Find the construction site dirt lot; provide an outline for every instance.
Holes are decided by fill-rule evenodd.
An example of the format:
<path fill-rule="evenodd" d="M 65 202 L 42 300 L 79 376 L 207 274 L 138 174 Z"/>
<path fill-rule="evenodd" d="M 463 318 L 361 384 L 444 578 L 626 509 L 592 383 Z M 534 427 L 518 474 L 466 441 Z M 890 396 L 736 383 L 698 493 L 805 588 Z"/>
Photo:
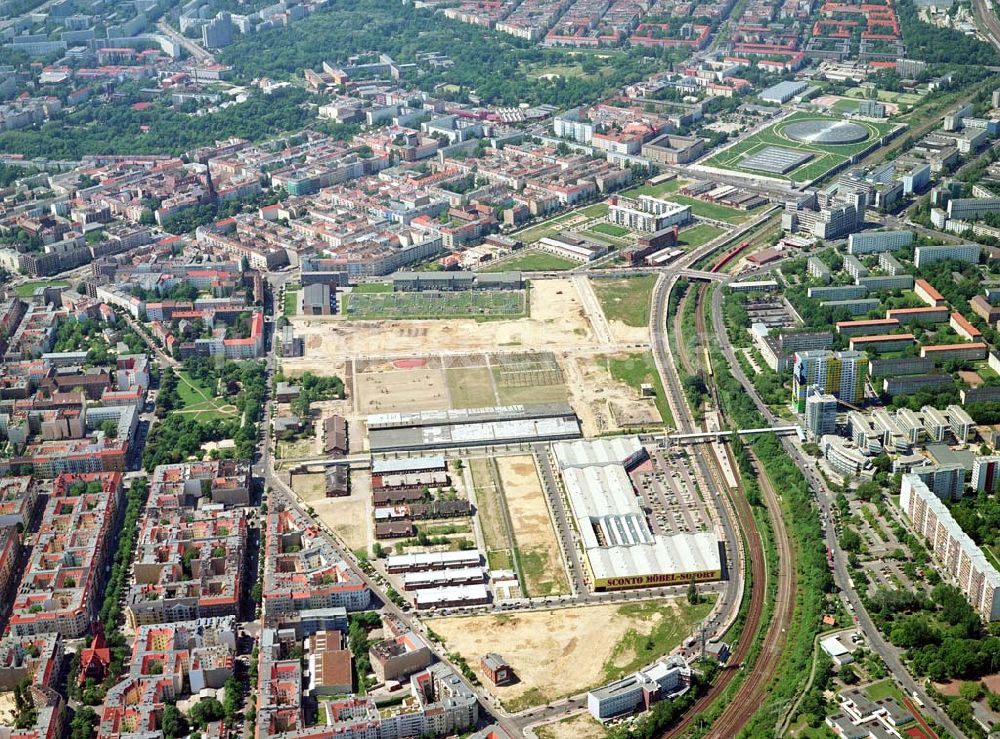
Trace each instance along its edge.
<path fill-rule="evenodd" d="M 316 516 L 338 535 L 347 547 L 354 551 L 363 549 L 367 552 L 370 546 L 371 522 L 372 516 L 369 509 L 371 497 L 370 476 L 361 472 L 352 473 L 351 478 L 350 495 L 345 497 L 325 497 L 325 475 L 321 472 L 312 472 L 292 475 L 291 486 L 305 504 L 313 508 Z"/>
<path fill-rule="evenodd" d="M 680 607 L 673 599 L 660 602 L 654 618 L 644 618 L 621 613 L 621 605 L 601 605 L 542 611 L 436 619 L 427 621 L 428 626 L 445 640 L 446 651 L 459 653 L 475 672 L 487 690 L 500 699 L 508 710 L 517 711 L 581 693 L 605 683 L 609 671 L 631 663 L 635 657 L 634 644 L 653 632 L 661 620 L 680 614 Z M 490 651 L 499 652 L 509 663 L 520 681 L 508 686 L 494 686 L 483 673 L 480 664 L 481 656 Z"/>
<path fill-rule="evenodd" d="M 428 358 L 392 360 L 365 362 L 362 366 L 354 365 L 354 385 L 356 389 L 356 407 L 361 415 L 392 411 L 443 410 L 451 407 L 446 379 L 443 373 L 440 358 Z"/>
<path fill-rule="evenodd" d="M 534 735 L 540 739 L 603 739 L 608 736 L 608 732 L 602 724 L 585 712 L 554 722 L 534 727 Z"/>
<path fill-rule="evenodd" d="M 438 351 L 469 351 L 503 348 L 558 348 L 588 345 L 593 337 L 576 286 L 569 279 L 533 280 L 530 292 L 530 317 L 513 320 L 420 320 L 352 321 L 340 316 L 324 318 L 294 316 L 291 321 L 296 333 L 304 339 L 306 357 L 284 359 L 282 363 L 293 374 L 301 367 L 329 375 L 329 367 L 343 362 L 344 358 L 411 356 L 432 347 Z"/>
<path fill-rule="evenodd" d="M 566 385 L 570 393 L 570 403 L 580 419 L 584 434 L 589 437 L 611 432 L 629 431 L 636 427 L 647 427 L 659 425 L 662 421 L 653 401 L 639 397 L 636 389 L 616 380 L 600 357 L 592 355 L 573 355 L 566 353 L 558 356 L 566 377 Z"/>
<path fill-rule="evenodd" d="M 511 520 L 527 592 L 530 597 L 565 594 L 569 592 L 569 584 L 544 495 L 532 456 L 497 457 L 497 466 Z"/>

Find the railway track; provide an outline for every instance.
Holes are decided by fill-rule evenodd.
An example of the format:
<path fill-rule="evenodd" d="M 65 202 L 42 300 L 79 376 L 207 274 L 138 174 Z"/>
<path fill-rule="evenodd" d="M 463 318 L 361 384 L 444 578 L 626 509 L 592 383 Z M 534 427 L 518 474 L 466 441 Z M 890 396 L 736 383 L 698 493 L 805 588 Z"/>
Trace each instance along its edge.
<path fill-rule="evenodd" d="M 737 735 L 754 714 L 745 710 L 745 706 L 763 706 L 767 686 L 776 674 L 794 612 L 795 599 L 794 594 L 795 582 L 793 554 L 778 496 L 752 449 L 748 449 L 772 527 L 778 558 L 777 573 L 767 569 L 766 556 L 763 561 L 766 575 L 764 594 L 770 589 L 770 579 L 777 576 L 777 585 L 774 611 L 757 658 L 749 674 L 717 720 L 708 736 L 721 739 Z M 707 342 L 708 333 L 705 324 L 704 302 L 708 286 L 704 285 L 698 291 L 695 312 L 697 334 L 703 345 Z M 708 386 L 712 401 L 721 419 L 722 409 L 715 383 L 709 381 Z M 740 506 L 746 508 L 744 513 L 753 516 L 745 495 L 739 495 Z M 758 540 L 763 558 L 763 543 Z"/>
<path fill-rule="evenodd" d="M 763 542 L 742 486 L 730 497 L 745 546 L 748 575 L 749 597 L 746 617 L 740 637 L 733 646 L 729 662 L 705 695 L 698 699 L 683 719 L 663 735 L 670 738 L 682 736 L 724 692 L 744 667 L 754 642 L 753 636 L 762 629 L 770 578 L 777 577 L 777 593 L 775 609 L 756 660 L 750 672 L 714 723 L 708 736 L 721 739 L 736 736 L 754 714 L 747 706 L 760 706 L 766 697 L 766 689 L 777 670 L 786 633 L 794 612 L 794 569 L 791 550 L 777 495 L 754 457 L 762 493 L 773 524 L 780 566 L 776 572 L 769 572 Z M 693 297 L 690 291 L 679 304 L 674 320 L 678 359 L 689 374 L 693 374 L 695 367 L 687 347 L 682 340 L 681 321 L 684 303 Z M 696 295 L 696 331 L 701 345 L 708 345 L 702 305 L 707 289 L 706 285 L 700 287 Z M 670 370 L 664 373 L 671 393 L 679 393 L 677 406 L 686 410 L 682 388 L 675 366 L 664 363 Z M 693 428 L 693 420 L 688 413 L 674 412 L 679 427 Z M 712 403 L 721 416 L 721 407 L 714 383 L 707 383 Z M 666 306 L 673 283 L 660 300 L 662 315 L 654 311 L 666 324 Z M 712 475 L 721 486 L 725 485 L 714 463 L 708 462 Z"/>
<path fill-rule="evenodd" d="M 731 497 L 740 539 L 745 543 L 745 547 L 738 541 L 732 545 L 744 549 L 743 574 L 749 587 L 749 603 L 741 637 L 731 646 L 732 652 L 729 662 L 705 695 L 698 699 L 682 721 L 670 729 L 664 736 L 679 738 L 726 689 L 739 673 L 740 667 L 749 654 L 754 636 L 760 628 L 765 608 L 766 588 L 758 585 L 766 582 L 767 570 L 764 549 L 753 515 L 744 495 L 738 494 Z M 659 285 L 654 294 L 652 318 L 664 334 L 656 334 L 653 349 L 657 355 L 665 386 L 672 399 L 671 404 L 677 426 L 682 431 L 692 431 L 695 425 L 693 418 L 687 407 L 682 385 L 667 344 L 667 307 L 673 286 L 673 281 L 665 285 Z M 688 372 L 692 369 L 692 362 L 680 340 L 680 315 L 684 306 L 680 303 L 674 328 L 678 338 L 678 358 Z M 695 454 L 722 491 L 726 486 L 721 474 L 709 457 L 698 450 Z"/>
<path fill-rule="evenodd" d="M 765 503 L 768 509 L 774 532 L 779 564 L 777 572 L 778 585 L 774 612 L 758 656 L 746 678 L 714 724 L 708 737 L 722 739 L 736 736 L 752 717 L 754 711 L 747 711 L 746 706 L 763 706 L 771 679 L 776 675 L 787 634 L 794 612 L 795 599 L 794 594 L 795 582 L 793 557 L 779 501 L 769 479 L 754 457 L 754 465 Z M 745 496 L 739 496 L 742 505 L 749 511 Z M 768 578 L 772 577 L 774 573 L 768 572 Z M 744 639 L 749 646 L 751 639 Z M 756 588 L 754 593 L 765 589 Z"/>

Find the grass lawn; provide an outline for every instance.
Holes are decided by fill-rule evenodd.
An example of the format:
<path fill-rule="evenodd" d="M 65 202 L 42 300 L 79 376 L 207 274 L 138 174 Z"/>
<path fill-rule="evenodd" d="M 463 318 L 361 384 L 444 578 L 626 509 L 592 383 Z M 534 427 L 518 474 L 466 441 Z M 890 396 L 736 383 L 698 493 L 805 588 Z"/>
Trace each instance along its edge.
<path fill-rule="evenodd" d="M 839 145 L 804 144 L 786 137 L 783 132 L 786 126 L 795 122 L 813 120 L 833 122 L 843 120 L 837 117 L 803 112 L 796 112 L 780 121 L 740 140 L 732 146 L 717 153 L 703 162 L 706 166 L 739 171 L 746 171 L 759 176 L 767 176 L 799 182 L 805 182 L 818 178 L 830 169 L 869 147 L 880 137 L 892 130 L 895 124 L 867 121 L 856 121 L 869 130 L 869 138 L 859 143 Z M 813 154 L 810 161 L 784 175 L 768 174 L 741 169 L 740 164 L 745 158 L 770 146 L 774 146 Z"/>
<path fill-rule="evenodd" d="M 606 216 L 609 208 L 608 203 L 597 203 L 599 204 L 592 205 L 582 208 L 579 212 L 589 218 L 597 218 Z"/>
<path fill-rule="evenodd" d="M 15 289 L 16 295 L 21 298 L 30 298 L 37 289 L 44 287 L 60 287 L 64 288 L 69 287 L 69 283 L 64 281 L 43 281 L 34 281 L 18 285 Z"/>
<path fill-rule="evenodd" d="M 620 606 L 618 615 L 646 620 L 658 619 L 650 632 L 646 635 L 630 629 L 621 640 L 616 643 L 604 667 L 604 677 L 606 681 L 612 681 L 638 670 L 674 648 L 692 631 L 694 625 L 703 620 L 711 609 L 715 599 L 715 595 L 705 595 L 697 606 L 691 606 L 678 600 L 674 601 L 681 611 L 666 610 L 658 600 Z"/>
<path fill-rule="evenodd" d="M 283 312 L 285 316 L 293 316 L 297 314 L 298 297 L 300 290 L 298 286 L 286 286 L 284 295 Z"/>
<path fill-rule="evenodd" d="M 592 279 L 591 283 L 607 320 L 618 320 L 630 327 L 643 327 L 648 325 L 651 294 L 657 278 L 656 274 L 643 276 L 615 279 Z"/>
<path fill-rule="evenodd" d="M 563 214 L 530 227 L 521 231 L 512 234 L 512 237 L 521 241 L 526 244 L 533 244 L 545 237 L 553 235 L 564 229 L 563 224 L 574 216 L 571 212 Z"/>
<path fill-rule="evenodd" d="M 618 356 L 599 356 L 594 359 L 598 361 L 605 362 L 611 375 L 614 379 L 635 389 L 638 394 L 642 383 L 652 383 L 656 393 L 655 404 L 665 425 L 673 426 L 674 422 L 662 383 L 651 353 L 647 351 Z"/>
<path fill-rule="evenodd" d="M 388 293 L 393 292 L 393 288 L 391 283 L 359 283 L 350 290 L 354 293 L 365 294 Z"/>
<path fill-rule="evenodd" d="M 708 242 L 724 233 L 722 229 L 716 226 L 709 224 L 700 224 L 698 225 L 679 233 L 680 243 L 693 248 L 698 247 Z"/>
<path fill-rule="evenodd" d="M 864 692 L 873 700 L 877 700 L 892 697 L 902 706 L 904 697 L 902 692 L 891 678 L 886 679 L 868 686 Z"/>
<path fill-rule="evenodd" d="M 593 226 L 592 230 L 596 232 L 601 233 L 615 237 L 622 237 L 627 235 L 630 233 L 629 229 L 610 223 L 601 223 Z"/>
<path fill-rule="evenodd" d="M 499 262 L 483 271 L 489 272 L 520 271 L 549 271 L 566 270 L 578 266 L 577 262 L 538 250 L 527 250 L 519 254 Z"/>
<path fill-rule="evenodd" d="M 580 77 L 585 79 L 591 76 L 587 74 L 583 71 L 582 64 L 554 64 L 536 69 L 531 72 L 530 76 L 537 78 L 541 78 L 554 75 L 566 78 Z"/>
<path fill-rule="evenodd" d="M 441 319 L 464 318 L 515 318 L 525 315 L 527 304 L 525 290 L 493 291 L 416 292 L 371 293 L 347 294 L 345 301 L 345 314 L 355 319 Z"/>
<path fill-rule="evenodd" d="M 676 178 L 656 185 L 645 185 L 625 191 L 622 194 L 627 197 L 635 198 L 641 195 L 650 195 L 656 197 L 676 192 L 689 181 Z"/>
<path fill-rule="evenodd" d="M 729 207 L 681 195 L 670 196 L 670 201 L 690 206 L 692 213 L 696 216 L 735 224 L 744 222 L 748 219 L 763 206 L 747 211 Z"/>
<path fill-rule="evenodd" d="M 806 725 L 804 721 L 801 720 L 789 728 L 788 736 L 797 739 L 836 739 L 837 735 L 832 732 L 825 724 L 815 728 Z"/>
<path fill-rule="evenodd" d="M 833 110 L 844 113 L 850 113 L 857 112 L 858 108 L 858 100 L 841 99 L 838 100 L 831 106 Z"/>
<path fill-rule="evenodd" d="M 877 90 L 877 97 L 878 101 L 896 103 L 904 105 L 918 105 L 923 101 L 923 97 L 919 94 L 907 93 L 899 93 L 883 90 Z M 845 91 L 845 96 L 856 98 L 861 98 L 865 96 L 867 92 L 859 88 L 851 88 Z"/>
<path fill-rule="evenodd" d="M 487 552 L 487 561 L 489 569 L 493 570 L 498 569 L 513 569 L 513 562 L 509 550 L 496 550 Z"/>
<path fill-rule="evenodd" d="M 236 417 L 238 411 L 235 406 L 226 404 L 223 399 L 215 397 L 213 390 L 203 385 L 192 378 L 184 371 L 177 371 L 178 381 L 178 394 L 184 407 L 173 412 L 193 416 L 196 420 L 205 421 L 221 418 L 231 419 Z"/>

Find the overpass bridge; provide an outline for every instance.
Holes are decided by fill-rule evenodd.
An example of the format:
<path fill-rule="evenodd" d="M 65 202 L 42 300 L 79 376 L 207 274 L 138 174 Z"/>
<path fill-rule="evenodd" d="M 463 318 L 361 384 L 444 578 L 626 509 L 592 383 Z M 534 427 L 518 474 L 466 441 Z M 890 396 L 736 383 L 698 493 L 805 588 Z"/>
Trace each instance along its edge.
<path fill-rule="evenodd" d="M 613 278 L 627 276 L 636 276 L 660 274 L 675 275 L 695 280 L 718 282 L 723 282 L 729 275 L 679 266 L 675 264 L 658 267 L 647 266 L 602 268 L 593 270 L 530 271 L 521 272 L 523 279 L 553 279 L 564 278 L 570 275 L 584 275 L 592 279 Z"/>
<path fill-rule="evenodd" d="M 691 443 L 717 441 L 732 437 L 734 434 L 741 437 L 745 437 L 769 433 L 774 433 L 780 436 L 795 435 L 801 440 L 805 439 L 804 431 L 800 425 L 791 425 L 787 426 L 765 427 L 751 429 L 707 431 L 679 434 L 656 436 L 654 439 L 682 443 Z"/>

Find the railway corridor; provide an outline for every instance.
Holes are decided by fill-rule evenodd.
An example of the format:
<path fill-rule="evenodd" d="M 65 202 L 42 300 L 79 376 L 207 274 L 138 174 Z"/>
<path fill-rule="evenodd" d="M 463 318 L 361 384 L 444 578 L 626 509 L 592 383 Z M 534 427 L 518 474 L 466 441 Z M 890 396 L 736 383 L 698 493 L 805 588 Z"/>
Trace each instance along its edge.
<path fill-rule="evenodd" d="M 705 695 L 699 698 L 683 719 L 666 733 L 666 737 L 680 737 L 702 716 L 744 668 L 749 668 L 735 693 L 714 722 L 708 735 L 719 739 L 736 736 L 755 713 L 747 707 L 760 707 L 766 698 L 767 688 L 777 671 L 795 608 L 795 579 L 794 556 L 782 514 L 781 501 L 755 458 L 754 463 L 774 538 L 777 554 L 777 570 L 768 567 L 764 543 L 742 484 L 730 496 L 742 540 L 745 564 L 740 574 L 749 590 L 747 613 L 742 632 L 732 645 L 730 661 Z M 655 323 L 651 331 L 655 352 L 679 430 L 693 430 L 697 425 L 684 393 L 677 362 L 690 374 L 694 374 L 697 364 L 691 356 L 681 332 L 683 303 L 678 304 L 676 321 L 668 327 L 667 306 L 676 280 L 661 279 L 654 291 L 651 318 Z M 710 337 L 706 330 L 702 306 L 708 287 L 706 284 L 684 298 L 696 300 L 696 336 L 691 345 L 698 348 L 708 346 Z M 710 399 L 722 422 L 722 411 L 715 388 L 711 383 L 711 367 L 705 367 Z M 763 627 L 766 631 L 753 664 L 745 665 L 757 635 Z M 768 596 L 772 591 L 775 596 L 770 621 L 764 624 Z M 668 338 L 669 330 L 674 330 L 677 356 L 673 354 Z M 715 480 L 723 480 L 713 460 L 708 460 Z"/>

